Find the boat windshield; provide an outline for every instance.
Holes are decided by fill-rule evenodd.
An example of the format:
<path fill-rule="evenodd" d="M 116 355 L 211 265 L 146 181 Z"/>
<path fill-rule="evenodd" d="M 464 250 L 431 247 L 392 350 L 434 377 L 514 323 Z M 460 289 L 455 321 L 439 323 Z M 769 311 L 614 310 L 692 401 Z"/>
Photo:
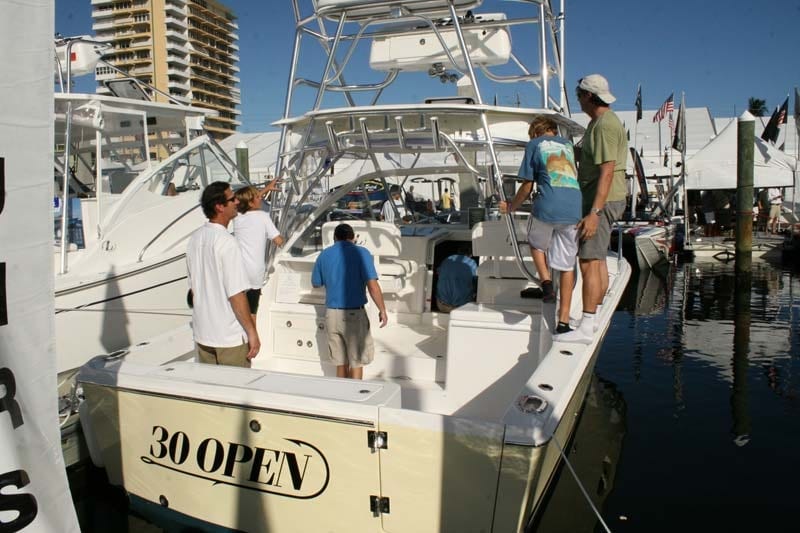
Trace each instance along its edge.
<path fill-rule="evenodd" d="M 202 144 L 179 157 L 167 162 L 158 169 L 148 181 L 147 190 L 152 193 L 165 196 L 175 196 L 190 191 L 195 191 L 203 188 L 214 181 L 237 182 L 226 165 L 208 145 Z"/>
<path fill-rule="evenodd" d="M 459 187 L 457 174 L 436 176 L 406 175 L 389 175 L 382 179 L 364 169 L 370 164 L 357 160 L 348 165 L 341 164 L 342 170 L 332 175 L 323 176 L 292 208 L 288 214 L 287 225 L 284 233 L 290 236 L 290 253 L 295 256 L 306 255 L 322 249 L 321 228 L 326 222 L 356 220 L 384 220 L 387 216 L 402 228 L 422 225 L 443 224 L 459 224 L 461 216 L 459 209 Z M 389 197 L 387 187 L 391 190 L 396 189 L 399 193 L 399 199 L 395 201 L 396 213 L 386 214 L 392 208 L 387 204 Z M 359 175 L 355 179 L 343 182 L 347 175 Z M 443 200 L 445 194 L 450 196 L 449 208 Z"/>

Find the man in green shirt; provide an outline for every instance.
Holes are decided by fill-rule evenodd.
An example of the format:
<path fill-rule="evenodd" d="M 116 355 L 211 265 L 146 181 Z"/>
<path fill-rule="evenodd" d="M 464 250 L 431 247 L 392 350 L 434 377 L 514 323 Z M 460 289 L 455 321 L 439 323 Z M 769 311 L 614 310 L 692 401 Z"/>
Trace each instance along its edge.
<path fill-rule="evenodd" d="M 612 224 L 622 216 L 625 204 L 625 172 L 628 149 L 625 130 L 619 119 L 609 106 L 617 99 L 611 94 L 607 80 L 599 74 L 591 74 L 579 80 L 576 91 L 581 110 L 591 118 L 578 151 L 578 177 L 583 199 L 583 217 L 578 226 L 581 241 L 578 255 L 583 279 L 583 316 L 580 326 L 573 331 L 555 336 L 558 341 L 591 344 L 595 327 L 595 317 L 609 286 L 606 259 Z"/>

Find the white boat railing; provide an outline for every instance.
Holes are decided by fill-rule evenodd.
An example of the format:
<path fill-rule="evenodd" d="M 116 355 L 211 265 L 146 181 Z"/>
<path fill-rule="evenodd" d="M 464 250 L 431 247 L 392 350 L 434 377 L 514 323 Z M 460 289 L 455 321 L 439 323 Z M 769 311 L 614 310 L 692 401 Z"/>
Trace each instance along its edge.
<path fill-rule="evenodd" d="M 562 1 L 560 14 L 555 15 L 548 0 L 530 2 L 537 15 L 506 19 L 503 13 L 477 17 L 467 10 L 482 3 L 416 1 L 399 4 L 388 0 L 364 3 L 312 0 L 313 15 L 301 17 L 300 0 L 292 0 L 296 22 L 295 37 L 276 168 L 290 185 L 284 199 L 281 224 L 290 224 L 292 198 L 304 199 L 302 179 L 308 156 L 333 159 L 348 154 L 365 156 L 373 162 L 376 177 L 386 188 L 386 174 L 377 163 L 376 152 L 436 152 L 454 155 L 461 168 L 459 174 L 473 176 L 477 184 L 485 177 L 485 188 L 475 187 L 478 206 L 489 210 L 491 202 L 503 198 L 502 171 L 488 117 L 498 107 L 486 105 L 477 75 L 478 68 L 490 82 L 503 83 L 531 82 L 540 89 L 544 111 L 550 106 L 560 112 L 567 108 L 562 57 L 564 19 Z M 469 112 L 478 139 L 468 140 L 456 139 L 443 130 L 438 115 L 420 113 L 420 127 L 408 128 L 399 109 L 395 114 L 377 104 L 383 93 L 399 76 L 405 61 L 412 61 L 409 70 L 425 70 L 411 59 L 380 58 L 377 64 L 388 69 L 386 77 L 377 83 L 348 84 L 345 75 L 359 43 L 366 40 L 388 39 L 420 33 L 440 45 L 433 52 L 437 61 L 445 59 L 446 66 L 439 62 L 428 70 L 430 77 L 452 69 L 463 77 L 470 96 L 461 98 L 463 103 L 474 102 Z M 464 31 L 481 30 L 501 30 L 526 25 L 538 25 L 539 69 L 530 69 L 512 52 L 498 60 L 495 56 L 476 66 L 472 56 L 478 52 L 468 46 Z M 301 43 L 304 37 L 316 39 L 324 51 L 325 61 L 319 81 L 297 76 Z M 300 85 L 315 89 L 314 101 L 306 120 L 298 123 L 289 119 L 295 91 Z M 335 118 L 349 117 L 350 127 L 343 131 L 324 113 L 320 114 L 325 95 L 329 92 L 343 94 L 349 108 L 336 109 Z M 494 73 L 486 64 L 509 59 L 512 65 L 520 70 L 517 74 Z M 523 260 L 519 245 L 514 237 L 513 248 L 520 269 L 529 280 L 536 279 Z M 351 93 L 374 91 L 370 105 L 363 107 L 354 105 Z M 487 166 L 485 171 L 478 170 L 464 149 L 483 153 Z M 367 117 L 383 113 L 384 128 L 368 127 Z M 553 79 L 558 79 L 558 102 L 551 97 L 550 84 Z M 505 217 L 508 235 L 515 235 L 512 216 Z M 315 131 L 324 127 L 326 142 L 314 136 Z M 311 173 L 312 183 L 318 183 L 320 165 Z M 325 21 L 333 23 L 335 30 L 329 35 Z M 295 136 L 288 147 L 290 132 Z M 443 33 L 448 31 L 449 45 Z M 391 175 L 399 175 L 393 168 Z"/>
<path fill-rule="evenodd" d="M 102 55 L 108 47 L 108 43 L 85 37 L 59 39 L 56 43 L 56 49 L 54 54 L 58 83 L 63 93 L 68 95 L 72 94 L 72 51 L 74 46 L 81 46 L 86 54 L 94 53 L 98 55 L 84 62 L 83 69 L 96 68 L 97 63 L 121 76 L 112 81 L 124 80 L 133 83 L 138 89 L 139 95 L 143 101 L 152 101 L 152 95 L 159 95 L 165 98 L 169 104 L 187 112 L 186 116 L 196 113 L 196 109 L 181 102 L 174 97 L 134 77 L 103 59 Z M 73 132 L 75 107 L 72 99 L 68 98 L 66 102 L 65 121 L 62 188 L 60 201 L 62 212 L 60 224 L 60 238 L 58 246 L 60 257 L 59 273 L 63 275 L 68 272 L 69 225 L 72 206 L 70 200 L 70 182 L 80 182 L 69 164 L 73 157 Z M 94 141 L 96 146 L 95 187 L 98 233 L 101 238 L 102 203 L 103 184 L 101 163 L 102 158 L 101 147 L 103 136 L 101 130 L 97 129 Z M 125 109 L 103 103 L 103 107 L 107 112 L 137 115 L 141 118 L 141 138 L 144 145 L 144 155 L 148 168 L 151 166 L 150 155 L 150 130 L 148 126 L 148 112 L 138 109 Z M 184 121 L 182 133 L 187 141 L 192 138 L 189 122 Z M 61 50 L 66 64 L 62 64 Z M 99 123 L 96 128 L 102 127 Z"/>

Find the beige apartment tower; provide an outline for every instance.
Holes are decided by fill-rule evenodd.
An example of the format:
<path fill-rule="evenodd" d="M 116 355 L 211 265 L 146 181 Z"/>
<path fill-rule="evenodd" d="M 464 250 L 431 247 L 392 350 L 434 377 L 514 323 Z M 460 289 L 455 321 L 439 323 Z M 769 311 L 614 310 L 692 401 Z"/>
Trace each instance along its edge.
<path fill-rule="evenodd" d="M 238 72 L 238 27 L 234 13 L 226 6 L 213 0 L 91 0 L 94 33 L 97 39 L 112 43 L 114 47 L 113 55 L 107 57 L 108 62 L 170 95 L 182 103 L 209 108 L 218 112 L 218 117 L 206 119 L 206 128 L 214 137 L 221 139 L 233 133 L 241 123 L 239 119 L 241 99 Z M 99 66 L 95 74 L 100 94 L 108 92 L 102 82 L 119 77 L 111 68 Z M 167 98 L 157 94 L 156 99 L 161 101 Z"/>

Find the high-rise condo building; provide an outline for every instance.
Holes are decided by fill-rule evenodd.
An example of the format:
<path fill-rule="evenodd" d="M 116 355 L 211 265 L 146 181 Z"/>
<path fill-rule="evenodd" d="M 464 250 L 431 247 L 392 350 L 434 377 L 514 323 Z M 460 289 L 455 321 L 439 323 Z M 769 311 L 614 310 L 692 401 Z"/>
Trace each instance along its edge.
<path fill-rule="evenodd" d="M 238 72 L 238 27 L 234 13 L 226 6 L 214 0 L 91 0 L 94 31 L 97 39 L 112 43 L 114 47 L 113 54 L 105 58 L 108 62 L 170 95 L 183 103 L 209 108 L 218 111 L 218 117 L 206 119 L 206 129 L 217 138 L 223 138 L 234 132 L 241 123 L 239 119 L 241 99 Z M 96 77 L 100 94 L 108 92 L 102 82 L 119 77 L 117 73 L 107 67 L 97 66 Z M 166 100 L 162 95 L 156 95 L 157 101 Z"/>

